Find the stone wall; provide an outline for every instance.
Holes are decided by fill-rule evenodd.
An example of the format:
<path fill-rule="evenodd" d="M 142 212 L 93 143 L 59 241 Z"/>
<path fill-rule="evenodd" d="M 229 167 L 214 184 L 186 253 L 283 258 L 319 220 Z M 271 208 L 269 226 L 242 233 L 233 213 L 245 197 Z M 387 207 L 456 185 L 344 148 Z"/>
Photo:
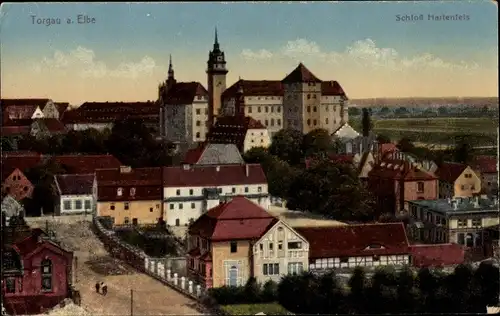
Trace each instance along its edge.
<path fill-rule="evenodd" d="M 150 276 L 160 281 L 166 285 L 189 297 L 201 302 L 201 300 L 205 298 L 206 292 L 202 286 L 187 278 L 185 258 L 152 258 L 148 256 L 140 249 L 124 242 L 115 235 L 114 231 L 105 229 L 97 217 L 93 219 L 93 228 L 95 233 L 102 242 L 107 251 L 113 256 L 126 262 L 137 270 Z"/>

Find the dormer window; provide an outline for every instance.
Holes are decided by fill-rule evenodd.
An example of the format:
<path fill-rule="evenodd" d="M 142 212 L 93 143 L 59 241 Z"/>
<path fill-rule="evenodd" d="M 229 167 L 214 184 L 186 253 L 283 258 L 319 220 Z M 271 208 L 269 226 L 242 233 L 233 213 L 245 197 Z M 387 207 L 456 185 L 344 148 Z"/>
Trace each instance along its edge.
<path fill-rule="evenodd" d="M 136 190 L 135 188 L 131 188 L 130 191 L 130 196 L 135 196 Z"/>
<path fill-rule="evenodd" d="M 381 249 L 385 249 L 384 248 L 382 245 L 378 244 L 372 244 L 368 246 L 365 250 Z"/>
<path fill-rule="evenodd" d="M 118 188 L 117 191 L 117 196 L 119 196 L 119 197 L 123 195 L 123 189 L 122 188 Z"/>

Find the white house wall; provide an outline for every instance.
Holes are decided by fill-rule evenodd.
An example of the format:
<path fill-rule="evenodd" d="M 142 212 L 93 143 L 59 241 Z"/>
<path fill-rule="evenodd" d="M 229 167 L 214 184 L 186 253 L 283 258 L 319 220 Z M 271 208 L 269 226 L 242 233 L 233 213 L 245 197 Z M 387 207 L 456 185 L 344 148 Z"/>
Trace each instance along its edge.
<path fill-rule="evenodd" d="M 270 132 L 266 129 L 248 129 L 245 137 L 244 144 L 244 150 L 245 152 L 255 147 L 262 147 L 266 148 L 270 146 L 271 141 L 269 133 Z"/>
<path fill-rule="evenodd" d="M 254 275 L 259 283 L 263 284 L 269 280 L 278 282 L 282 276 L 288 274 L 288 270 L 289 264 L 302 264 L 303 271 L 308 271 L 309 255 L 309 243 L 303 237 L 290 227 L 280 220 L 257 242 L 253 245 L 254 267 Z M 273 275 L 264 275 L 264 265 L 273 264 Z M 289 249 L 288 245 L 295 242 L 301 243 L 301 249 Z M 274 273 L 274 264 L 279 264 L 279 274 Z M 269 265 L 267 271 L 269 274 Z"/>
<path fill-rule="evenodd" d="M 32 115 L 32 119 L 40 118 L 44 118 L 44 114 L 40 108 L 41 107 L 37 107 Z"/>
<path fill-rule="evenodd" d="M 262 184 L 219 186 L 193 187 L 164 187 L 164 217 L 168 225 L 172 226 L 181 225 L 185 225 L 189 223 L 190 219 L 195 220 L 210 208 L 210 205 L 207 205 L 203 193 L 203 189 L 208 188 L 216 188 L 221 189 L 220 198 L 240 195 L 244 196 L 265 209 L 269 208 L 270 203 L 267 183 Z M 177 194 L 177 190 L 180 190 L 179 195 Z M 247 187 L 247 192 L 244 191 Z"/>
<path fill-rule="evenodd" d="M 94 203 L 93 195 L 62 195 L 60 198 L 60 209 L 61 215 L 77 214 L 86 213 L 90 213 L 93 211 Z M 81 201 L 81 209 L 76 209 L 76 205 L 77 201 Z M 85 205 L 85 201 L 89 201 L 90 205 L 86 209 Z M 68 203 L 72 207 L 68 209 L 66 207 Z"/>
<path fill-rule="evenodd" d="M 374 256 L 362 256 L 343 258 L 334 257 L 332 258 L 324 258 L 312 260 L 309 266 L 309 270 L 321 270 L 337 268 L 352 268 L 360 266 L 361 267 L 388 266 L 392 265 L 395 266 L 404 265 L 408 265 L 410 261 L 410 257 L 407 253 L 403 255 L 384 255 L 378 256 L 379 260 L 374 260 Z"/>

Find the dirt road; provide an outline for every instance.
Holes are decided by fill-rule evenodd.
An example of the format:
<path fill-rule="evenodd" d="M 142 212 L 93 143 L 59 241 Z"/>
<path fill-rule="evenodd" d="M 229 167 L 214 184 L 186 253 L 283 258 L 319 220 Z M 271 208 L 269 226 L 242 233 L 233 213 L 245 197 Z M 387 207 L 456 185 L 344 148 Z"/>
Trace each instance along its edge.
<path fill-rule="evenodd" d="M 137 272 L 125 263 L 109 256 L 102 244 L 90 229 L 91 222 L 77 219 L 73 223 L 61 222 L 49 217 L 41 219 L 28 219 L 29 226 L 45 228 L 47 219 L 49 228 L 55 231 L 57 239 L 61 241 L 64 247 L 73 251 L 77 261 L 74 278 L 75 287 L 81 292 L 83 308 L 93 315 L 131 315 L 131 305 L 134 315 L 203 315 L 196 309 L 197 305 L 195 301 L 182 295 L 158 281 L 144 274 Z M 106 297 L 95 292 L 95 285 L 97 281 L 106 283 L 108 287 L 108 293 Z M 133 299 L 131 304 L 131 289 L 133 289 Z"/>

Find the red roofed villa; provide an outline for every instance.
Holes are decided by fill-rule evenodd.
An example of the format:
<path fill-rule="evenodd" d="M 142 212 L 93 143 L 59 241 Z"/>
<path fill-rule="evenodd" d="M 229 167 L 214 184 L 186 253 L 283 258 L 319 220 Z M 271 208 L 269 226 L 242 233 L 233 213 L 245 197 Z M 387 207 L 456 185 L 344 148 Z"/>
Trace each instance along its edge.
<path fill-rule="evenodd" d="M 444 162 L 438 166 L 436 173 L 439 179 L 439 198 L 466 197 L 470 197 L 481 192 L 481 179 L 469 165 L 450 162 Z"/>

